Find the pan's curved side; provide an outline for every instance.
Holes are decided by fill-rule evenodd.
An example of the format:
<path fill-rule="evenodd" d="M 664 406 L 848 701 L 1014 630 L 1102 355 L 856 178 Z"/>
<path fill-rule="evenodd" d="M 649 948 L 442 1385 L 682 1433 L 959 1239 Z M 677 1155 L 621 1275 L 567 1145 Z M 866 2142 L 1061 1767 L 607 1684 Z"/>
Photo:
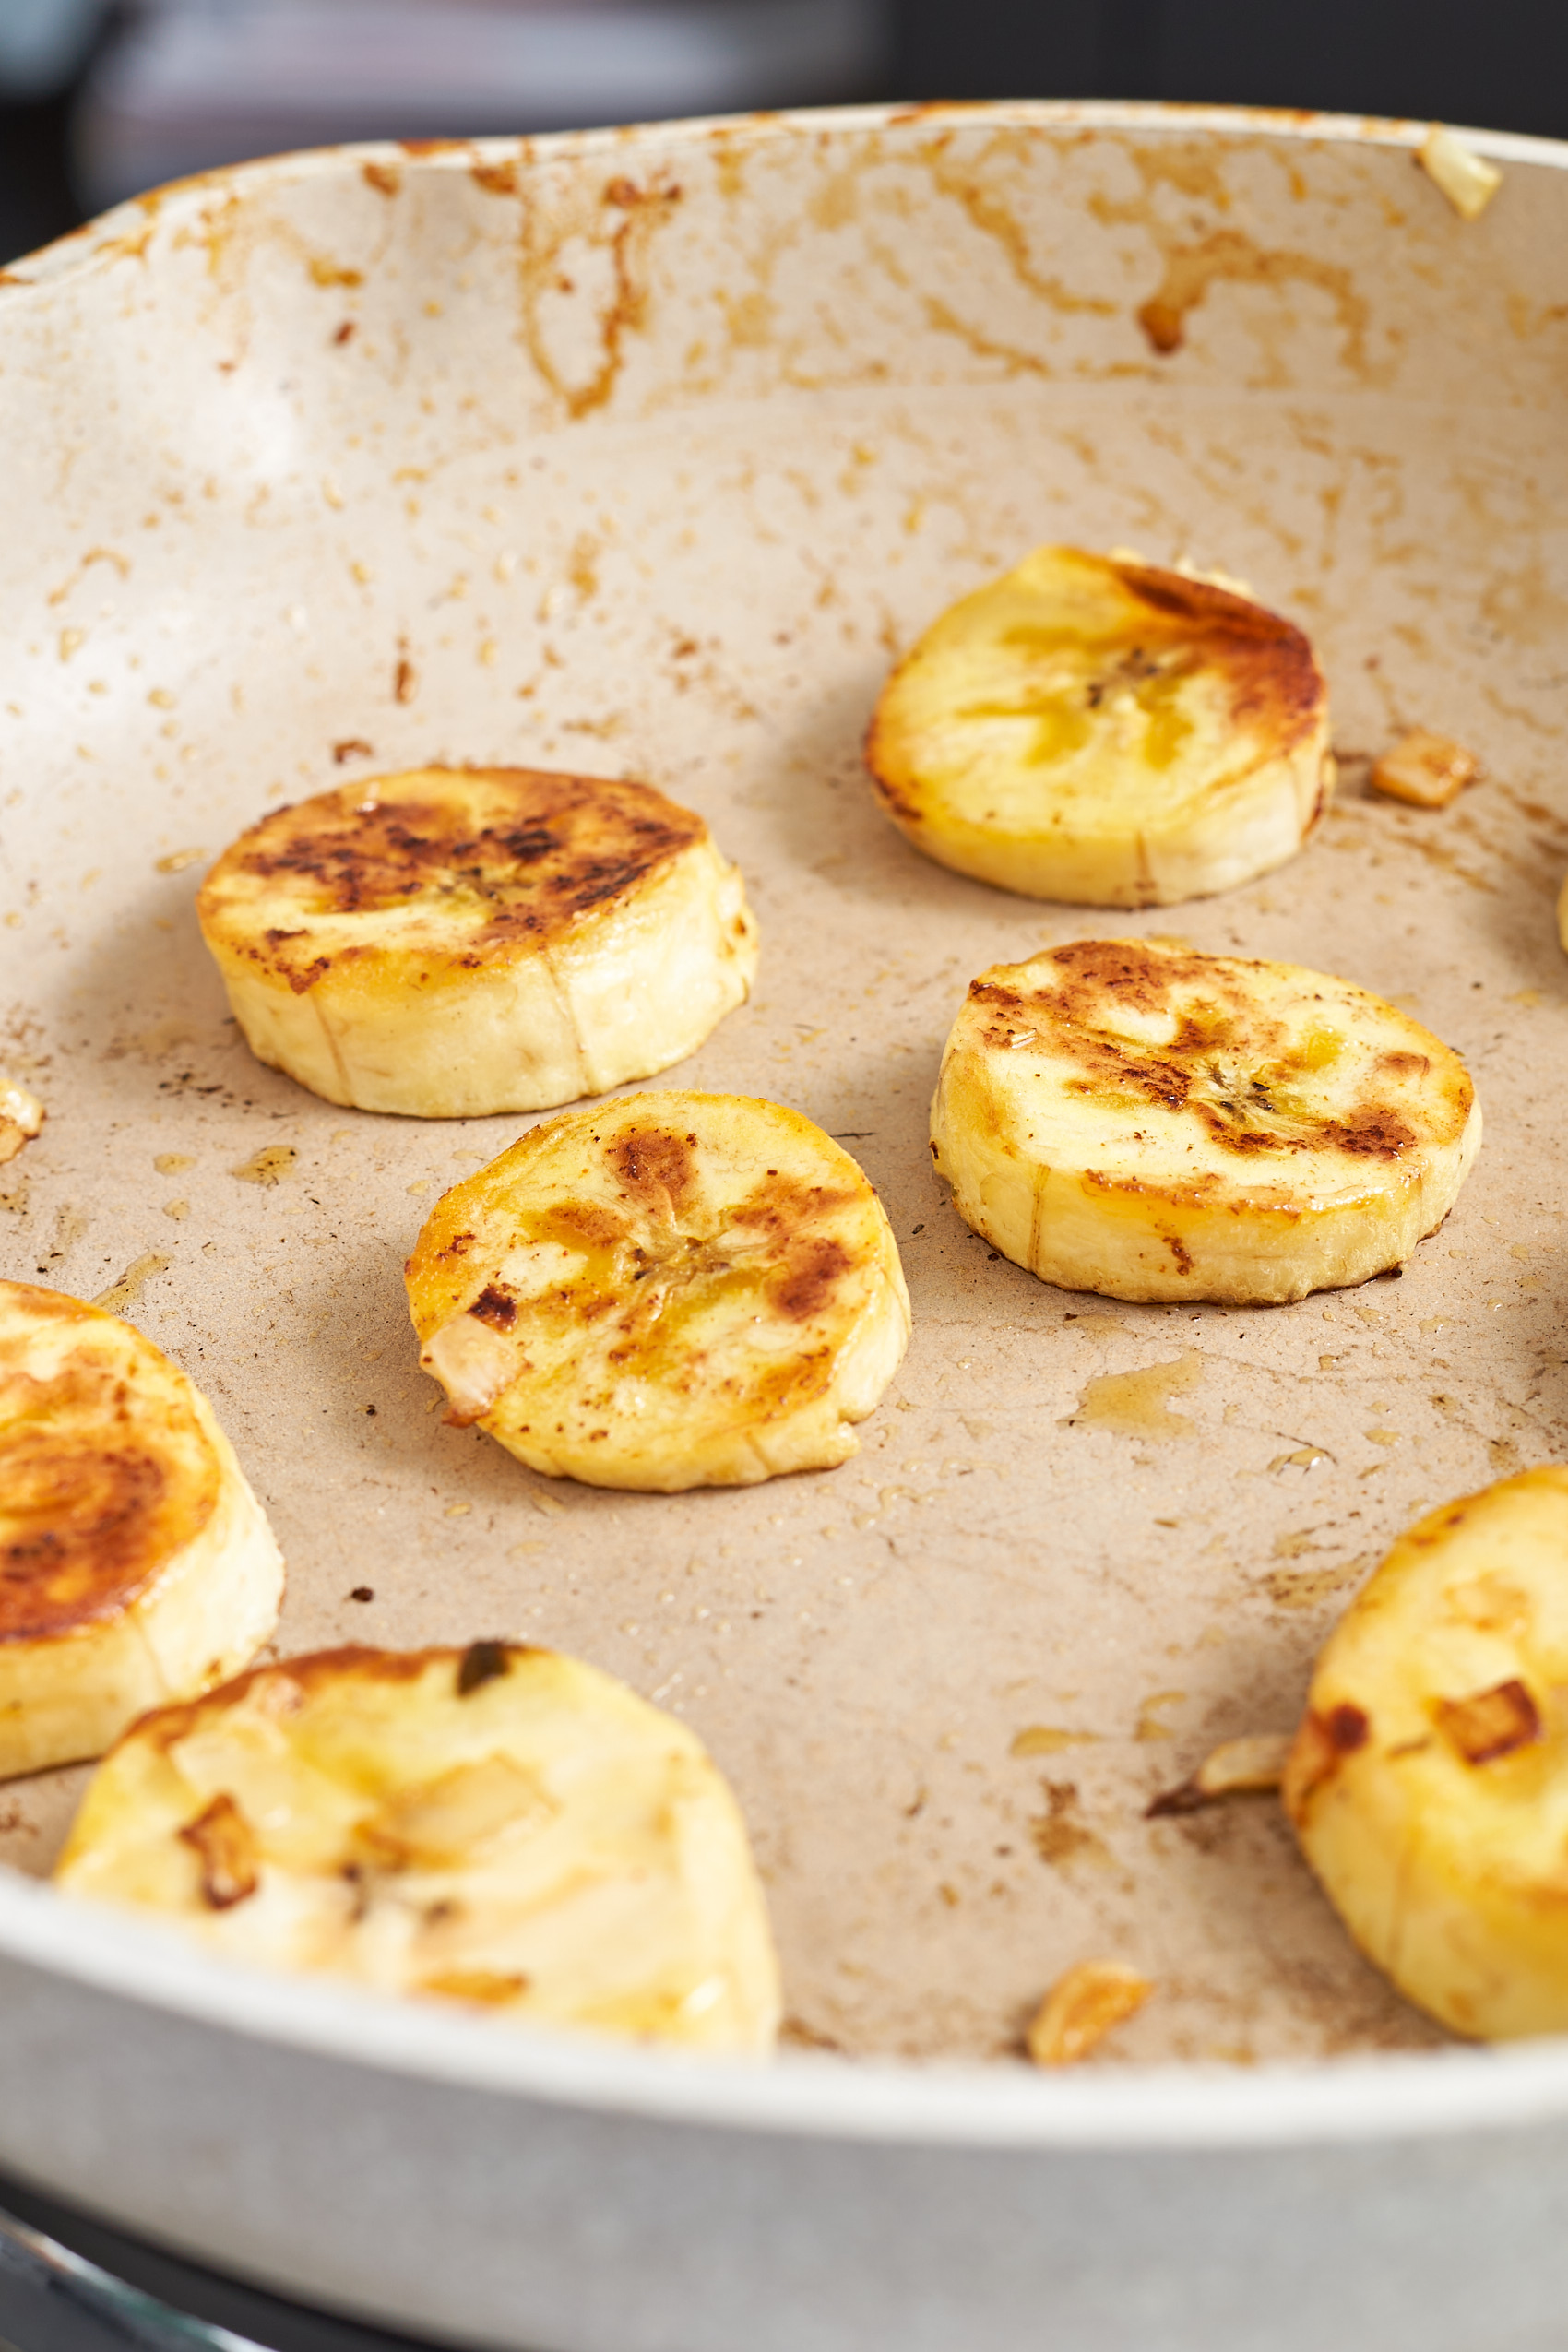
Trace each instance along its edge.
<path fill-rule="evenodd" d="M 1568 2292 L 1568 2120 L 1468 2137 L 1236 2150 L 983 2150 L 742 2132 L 599 2112 L 374 2068 L 232 2033 L 0 1957 L 6 2158 L 36 2185 L 196 2259 L 277 2290 L 417 2334 L 534 2352 L 1257 2352 L 1265 2322 L 1269 2352 L 1407 2342 L 1418 2279 L 1422 2352 L 1470 2352 L 1481 2342 L 1553 2352 Z"/>

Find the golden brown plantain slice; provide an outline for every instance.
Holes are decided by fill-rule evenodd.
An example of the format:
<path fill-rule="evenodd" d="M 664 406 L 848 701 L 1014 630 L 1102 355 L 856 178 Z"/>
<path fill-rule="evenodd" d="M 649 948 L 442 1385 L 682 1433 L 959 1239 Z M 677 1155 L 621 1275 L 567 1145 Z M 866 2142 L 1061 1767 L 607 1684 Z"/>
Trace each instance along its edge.
<path fill-rule="evenodd" d="M 48 1289 L 0 1281 L 0 1778 L 99 1754 L 145 1709 L 202 1691 L 241 1668 L 274 1630 L 282 1589 L 284 1566 L 268 1526 L 207 1402 L 178 1368 L 136 1329 L 94 1307 Z"/>
<path fill-rule="evenodd" d="M 719 855 L 702 819 L 646 785 L 520 769 L 424 769 L 344 788 L 269 814 L 229 848 L 211 871 L 197 899 L 200 923 L 252 1051 L 333 1102 L 431 1118 L 547 1108 L 654 1073 L 695 1051 L 726 1012 L 745 1000 L 756 965 L 756 935 L 739 873 Z"/>
<path fill-rule="evenodd" d="M 852 1426 L 873 1411 L 906 1348 L 910 1310 L 896 1245 L 879 1200 L 851 1157 L 799 1112 L 753 1098 L 650 1091 L 545 1123 L 442 1199 L 424 1226 L 406 1272 L 422 1363 L 448 1390 L 457 1421 L 476 1422 L 534 1468 L 600 1485 L 672 1491 L 701 1485 L 752 1483 L 784 1471 L 836 1466 L 858 1450 Z"/>
<path fill-rule="evenodd" d="M 1048 546 L 951 608 L 924 635 L 884 687 L 868 740 L 867 759 L 884 808 L 920 849 L 959 872 L 1028 896 L 1111 907 L 1156 906 L 1230 888 L 1294 856 L 1333 788 L 1326 692 L 1307 638 L 1289 622 L 1213 581 L 1067 547 Z"/>
<path fill-rule="evenodd" d="M 488 1642 L 407 1654 L 349 1647 L 257 1669 L 192 1705 L 164 1709 L 137 1724 L 94 1775 L 55 1874 L 66 1890 L 160 1912 L 229 1958 L 469 2003 L 513 2023 L 566 2025 L 717 2050 L 767 2051 L 778 2025 L 778 1977 L 764 1900 L 735 1800 L 693 1731 L 602 1672 L 549 1651 Z"/>
<path fill-rule="evenodd" d="M 1491 2038 L 1568 2031 L 1568 1469 L 1554 1465 L 1527 1471 L 1432 1512 L 1402 1537 L 1349 1608 L 1321 1652 L 1284 1781 L 1285 1802 L 1304 1853 L 1358 1943 L 1408 1997 L 1461 2035 Z"/>
<path fill-rule="evenodd" d="M 1003 1253 L 1050 1282 L 1123 1299 L 1273 1303 L 1364 1280 L 1402 1262 L 1450 1211 L 1481 1137 L 1480 1110 L 1460 1058 L 1402 1011 L 1352 984 L 1293 966 L 1213 956 L 1151 941 L 1078 942 L 986 973 L 974 982 L 947 1041 L 931 1117 L 932 1155 L 964 1219 Z"/>

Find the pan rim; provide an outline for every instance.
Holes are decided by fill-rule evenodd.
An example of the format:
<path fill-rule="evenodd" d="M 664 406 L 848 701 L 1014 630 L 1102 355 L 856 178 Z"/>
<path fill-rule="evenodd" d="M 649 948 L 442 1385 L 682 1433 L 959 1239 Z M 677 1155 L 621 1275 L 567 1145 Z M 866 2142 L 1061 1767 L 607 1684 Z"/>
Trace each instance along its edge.
<path fill-rule="evenodd" d="M 171 1929 L 0 1870 L 0 1957 L 128 2003 L 302 2054 L 500 2098 L 622 2115 L 649 2123 L 896 2144 L 1019 2150 L 1215 2151 L 1419 2139 L 1462 2131 L 1519 2130 L 1547 2123 L 1568 2110 L 1568 2036 L 1505 2045 L 1236 2067 L 1176 2064 L 1057 2076 L 1027 2066 L 854 2059 L 800 2052 L 774 2061 L 703 2057 L 534 2028 L 498 2028 L 493 2021 L 322 1979 L 291 1978 L 211 1958 Z"/>
<path fill-rule="evenodd" d="M 109 209 L 70 233 L 0 268 L 0 309 L 30 292 L 54 288 L 138 251 L 151 223 L 284 178 L 297 181 L 370 165 L 466 171 L 474 163 L 522 157 L 538 165 L 633 154 L 693 141 L 742 136 L 761 145 L 823 134 L 891 128 L 915 121 L 938 126 L 992 124 L 1010 127 L 1182 130 L 1235 137 L 1262 137 L 1391 147 L 1415 152 L 1434 127 L 1443 127 L 1491 160 L 1568 170 L 1568 140 L 1408 118 L 1329 113 L 1308 110 L 1146 101 L 1040 99 L 896 104 L 884 102 L 676 120 L 586 130 L 416 141 L 362 141 L 290 151 L 224 166 L 154 187 Z"/>

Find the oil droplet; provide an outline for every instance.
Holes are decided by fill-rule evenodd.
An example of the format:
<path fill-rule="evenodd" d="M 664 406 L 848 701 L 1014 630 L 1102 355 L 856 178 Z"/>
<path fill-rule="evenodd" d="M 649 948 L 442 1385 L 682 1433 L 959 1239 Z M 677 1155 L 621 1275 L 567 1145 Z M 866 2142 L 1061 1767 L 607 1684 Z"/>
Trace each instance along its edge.
<path fill-rule="evenodd" d="M 1016 1734 L 1010 1745 L 1009 1753 L 1016 1758 L 1057 1752 L 1077 1746 L 1097 1743 L 1102 1736 L 1095 1732 L 1036 1725 L 1024 1728 Z"/>
<path fill-rule="evenodd" d="M 1134 1736 L 1139 1742 L 1148 1742 L 1170 1739 L 1175 1736 L 1170 1728 L 1159 1719 L 1159 1710 L 1182 1702 L 1187 1694 L 1182 1690 L 1170 1690 L 1151 1694 L 1141 1703 Z"/>
<path fill-rule="evenodd" d="M 1189 1417 L 1170 1410 L 1169 1399 L 1194 1390 L 1203 1376 L 1204 1361 L 1199 1352 L 1191 1349 L 1171 1361 L 1154 1364 L 1123 1373 L 1099 1375 L 1087 1384 L 1076 1413 L 1069 1418 L 1066 1425 L 1098 1427 L 1116 1433 L 1158 1440 L 1188 1439 L 1196 1435 L 1196 1425 Z"/>
<path fill-rule="evenodd" d="M 259 1149 L 250 1160 L 232 1169 L 230 1172 L 241 1181 L 269 1187 L 277 1184 L 292 1170 L 299 1156 L 293 1146 L 276 1145 Z"/>
<path fill-rule="evenodd" d="M 112 1313 L 117 1313 L 124 1307 L 134 1303 L 147 1281 L 168 1267 L 172 1261 L 166 1255 L 149 1252 L 137 1258 L 110 1288 L 94 1299 L 92 1304 Z"/>

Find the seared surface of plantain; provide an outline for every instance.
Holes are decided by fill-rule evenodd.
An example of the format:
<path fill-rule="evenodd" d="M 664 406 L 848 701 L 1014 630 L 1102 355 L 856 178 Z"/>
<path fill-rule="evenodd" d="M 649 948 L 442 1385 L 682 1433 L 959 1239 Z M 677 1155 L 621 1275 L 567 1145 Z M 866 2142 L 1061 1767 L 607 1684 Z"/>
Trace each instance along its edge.
<path fill-rule="evenodd" d="M 758 951 L 740 873 L 718 851 L 702 819 L 646 785 L 517 769 L 428 768 L 344 788 L 269 814 L 235 842 L 212 868 L 197 901 L 201 926 L 251 1050 L 329 1101 L 434 1118 L 547 1108 L 654 1073 L 690 1053 L 748 992 Z"/>
<path fill-rule="evenodd" d="M 1047 547 L 950 609 L 927 631 L 883 689 L 866 753 L 883 807 L 920 849 L 960 872 L 1025 895 L 1113 908 L 1155 906 L 1229 889 L 1294 856 L 1333 788 L 1326 692 L 1307 638 L 1289 623 L 1211 581 L 1065 547 Z"/>
<path fill-rule="evenodd" d="M 244 1665 L 273 1631 L 282 1593 L 283 1563 L 266 1520 L 205 1400 L 178 1368 L 136 1329 L 90 1305 L 44 1289 L 0 1281 L 0 1778 L 99 1754 L 144 1710 L 207 1689 Z"/>
<path fill-rule="evenodd" d="M 932 1153 L 964 1219 L 1003 1253 L 1051 1283 L 1128 1300 L 1275 1303 L 1363 1280 L 1403 1262 L 1448 1213 L 1480 1140 L 1480 1111 L 1459 1057 L 1400 1010 L 1351 984 L 1293 966 L 1212 956 L 1148 941 L 1080 941 L 986 973 L 974 982 L 947 1041 L 932 1112 Z"/>
<path fill-rule="evenodd" d="M 1360 1948 L 1409 1998 L 1461 2035 L 1489 2038 L 1568 2031 L 1568 1468 L 1535 1468 L 1433 1512 L 1404 1535 L 1348 1610 L 1320 1656 L 1284 1781 L 1285 1803 L 1305 1855 Z"/>
<path fill-rule="evenodd" d="M 65 1889 L 166 1913 L 220 1954 L 255 1964 L 346 1978 L 381 1990 L 462 2001 L 516 2023 L 543 2023 L 721 2050 L 766 2051 L 778 2023 L 778 1978 L 765 1905 L 734 1798 L 694 1733 L 605 1674 L 555 1653 L 492 1642 L 407 1654 L 349 1647 L 257 1669 L 192 1705 L 164 1709 L 137 1724 L 94 1775 L 55 1873 Z"/>
<path fill-rule="evenodd" d="M 756 1099 L 673 1091 L 634 1095 L 542 1125 L 436 1204 L 406 1268 L 422 1364 L 447 1388 L 455 1421 L 477 1423 L 535 1469 L 601 1485 L 672 1491 L 701 1485 L 752 1483 L 780 1472 L 837 1466 L 858 1449 L 851 1425 L 873 1410 L 907 1345 L 910 1309 L 896 1245 L 879 1200 L 853 1159 L 800 1112 Z"/>

